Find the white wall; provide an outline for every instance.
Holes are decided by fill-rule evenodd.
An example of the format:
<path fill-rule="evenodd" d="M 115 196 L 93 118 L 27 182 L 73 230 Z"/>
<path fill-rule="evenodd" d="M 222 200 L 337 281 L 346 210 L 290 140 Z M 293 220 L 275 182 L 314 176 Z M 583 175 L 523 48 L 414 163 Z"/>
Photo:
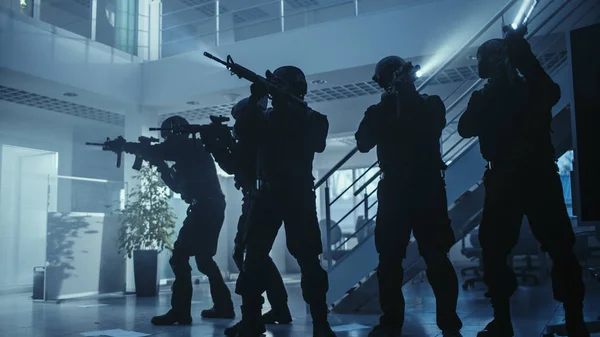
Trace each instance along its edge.
<path fill-rule="evenodd" d="M 95 178 L 112 180 L 117 179 L 122 180 L 122 170 L 114 168 L 114 157 L 99 150 L 93 151 L 84 148 L 80 142 L 89 141 L 102 141 L 107 136 L 114 137 L 118 132 L 115 128 L 98 123 L 31 107 L 5 102 L 1 102 L 0 107 L 0 146 L 7 145 L 53 152 L 58 153 L 58 174 L 66 176 L 76 175 L 85 176 L 87 171 Z M 4 212 L 4 210 L 15 208 L 14 191 L 10 189 L 11 178 L 3 173 L 0 183 L 0 235 L 0 247 L 8 250 L 14 237 L 14 230 L 10 229 L 15 223 L 14 212 Z M 78 188 L 65 180 L 59 180 L 59 185 L 57 198 L 59 211 L 70 211 L 72 202 L 72 188 Z M 15 284 L 9 284 L 7 278 L 11 276 L 3 272 L 0 276 L 0 290 Z M 4 155 L 0 161 L 0 167 L 8 170 L 14 161 Z M 2 264 L 12 257 L 7 253 L 3 252 L 0 256 L 0 270 L 5 270 Z M 86 134 L 92 137 L 103 135 L 103 138 L 84 140 Z"/>
<path fill-rule="evenodd" d="M 141 68 L 140 59 L 89 40 L 70 32 L 24 16 L 17 12 L 13 12 L 0 7 L 0 45 L 0 66 L 15 71 L 90 91 L 120 101 L 138 103 L 141 96 Z"/>

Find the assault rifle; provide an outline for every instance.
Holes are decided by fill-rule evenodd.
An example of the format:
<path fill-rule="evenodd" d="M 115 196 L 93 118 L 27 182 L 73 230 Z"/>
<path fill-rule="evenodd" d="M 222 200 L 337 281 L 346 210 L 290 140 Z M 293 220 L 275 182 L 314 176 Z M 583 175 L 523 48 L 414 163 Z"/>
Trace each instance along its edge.
<path fill-rule="evenodd" d="M 244 79 L 256 84 L 263 86 L 266 90 L 270 99 L 274 97 L 284 97 L 292 104 L 305 108 L 308 104 L 300 98 L 292 94 L 289 89 L 289 85 L 278 77 L 274 75 L 271 71 L 267 70 L 264 77 L 259 75 L 248 69 L 234 62 L 231 56 L 228 54 L 226 61 L 223 60 L 207 52 L 203 52 L 204 56 L 225 66 L 230 71 L 232 76 L 237 75 L 239 79 Z"/>
<path fill-rule="evenodd" d="M 93 146 L 101 146 L 103 151 L 111 151 L 117 154 L 117 162 L 116 166 L 121 167 L 122 155 L 123 152 L 132 152 L 135 156 L 135 160 L 132 168 L 139 171 L 141 168 L 144 159 L 143 156 L 144 149 L 148 149 L 151 144 L 159 141 L 157 138 L 141 136 L 138 139 L 139 143 L 129 143 L 132 145 L 133 151 L 125 151 L 126 140 L 121 136 L 120 136 L 112 140 L 107 137 L 107 140 L 103 143 L 98 143 L 86 142 L 86 145 Z"/>
<path fill-rule="evenodd" d="M 215 147 L 219 145 L 223 145 L 229 147 L 234 140 L 231 132 L 232 128 L 224 123 L 230 120 L 230 118 L 223 116 L 210 116 L 211 123 L 207 124 L 174 125 L 174 126 L 166 128 L 150 128 L 149 131 L 171 131 L 176 134 L 191 134 L 195 136 L 196 133 L 200 134 L 200 138 L 204 144 L 205 147 L 208 152 L 212 152 Z"/>

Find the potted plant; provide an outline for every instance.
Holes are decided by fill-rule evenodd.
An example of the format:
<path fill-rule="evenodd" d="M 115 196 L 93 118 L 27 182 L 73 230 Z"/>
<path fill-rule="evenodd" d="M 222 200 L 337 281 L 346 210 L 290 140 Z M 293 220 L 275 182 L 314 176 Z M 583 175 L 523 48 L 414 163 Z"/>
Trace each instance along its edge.
<path fill-rule="evenodd" d="M 129 192 L 128 201 L 121 212 L 119 235 L 119 251 L 129 258 L 133 257 L 136 294 L 140 296 L 156 296 L 158 292 L 159 281 L 158 274 L 158 255 L 164 248 L 172 250 L 171 238 L 175 232 L 175 223 L 176 217 L 169 203 L 170 195 L 170 189 L 164 184 L 156 168 L 145 164 L 141 168 L 138 175 L 133 177 L 139 183 Z"/>

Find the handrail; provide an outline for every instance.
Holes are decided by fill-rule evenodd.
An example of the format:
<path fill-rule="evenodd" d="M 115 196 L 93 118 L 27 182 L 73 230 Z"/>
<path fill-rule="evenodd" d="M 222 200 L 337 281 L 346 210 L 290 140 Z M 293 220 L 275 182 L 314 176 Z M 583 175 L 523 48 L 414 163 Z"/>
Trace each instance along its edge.
<path fill-rule="evenodd" d="M 424 81 L 417 89 L 419 91 L 431 81 L 436 76 L 443 70 L 451 63 L 453 62 L 480 37 L 500 18 L 519 0 L 511 0 L 486 24 L 478 31 L 465 43 L 446 61 Z"/>
<path fill-rule="evenodd" d="M 548 34 L 550 34 L 588 0 L 582 0 L 575 8 L 570 9 L 569 13 L 563 16 L 562 13 L 571 0 L 564 0 L 566 1 L 556 8 L 548 15 L 544 15 L 544 20 L 537 25 L 526 37 L 528 40 L 534 36 L 561 12 L 561 20 L 550 29 Z M 442 157 L 447 164 L 451 165 L 461 158 L 466 152 L 465 150 L 477 145 L 478 139 L 474 138 L 466 139 L 460 138 L 445 151 Z M 460 50 L 454 53 L 450 59 L 442 64 L 438 70 L 419 86 L 418 90 L 420 90 L 463 52 L 462 49 L 466 49 L 478 37 L 472 37 L 469 42 L 462 46 Z M 484 81 L 478 78 L 469 88 L 450 104 L 447 109 L 447 113 L 449 113 L 458 107 L 470 94 L 474 90 Z M 561 52 L 548 59 L 541 65 L 545 68 L 551 67 L 552 68 L 547 70 L 550 75 L 564 63 L 564 59 L 561 59 Z M 344 219 L 361 205 L 365 203 L 365 215 L 368 215 L 368 210 L 377 204 L 377 200 L 370 205 L 368 200 L 369 196 L 376 192 L 376 187 L 371 193 L 357 203 L 342 219 Z M 334 250 L 338 250 L 342 247 L 350 240 L 358 235 L 378 214 L 375 214 L 358 229 L 334 248 Z M 370 183 L 380 175 L 381 171 L 379 171 L 358 189 L 354 194 L 356 196 L 362 192 Z M 490 22 L 494 22 L 500 17 L 502 12 L 507 10 L 516 1 L 510 1 Z M 552 0 L 544 6 L 543 10 L 536 13 L 530 22 L 530 26 L 534 19 L 541 18 L 542 11 L 548 9 Z M 463 114 L 467 107 L 464 107 L 453 117 L 447 125 L 451 124 Z M 489 22 L 484 28 L 479 30 L 475 35 L 482 35 L 491 25 Z M 449 136 L 445 137 L 443 143 L 458 133 L 457 129 L 451 131 Z M 332 170 L 328 172 L 327 178 L 340 168 L 343 165 L 336 165 Z M 344 163 L 348 161 L 352 155 L 356 153 L 356 147 L 349 155 L 343 158 Z M 460 89 L 467 82 L 472 79 L 465 79 L 459 86 Z M 455 89 L 452 94 L 447 97 L 448 100 L 459 90 Z M 542 54 L 550 47 L 546 47 L 543 52 L 535 54 L 538 55 Z M 361 180 L 364 174 L 354 182 Z M 332 234 L 328 232 L 327 234 L 328 238 Z M 329 209 L 332 203 L 326 206 Z M 331 251 L 331 246 L 328 246 L 328 250 Z M 554 39 L 552 45 L 558 40 Z M 555 65 L 553 62 L 559 58 Z M 375 167 L 374 163 L 369 169 Z M 541 40 L 533 45 L 536 46 Z M 583 17 L 577 20 L 578 23 Z"/>
<path fill-rule="evenodd" d="M 356 147 L 352 150 L 345 156 L 335 165 L 334 165 L 332 169 L 325 174 L 314 186 L 315 189 L 319 188 L 329 177 L 342 166 L 357 152 L 358 152 L 358 148 Z"/>
<path fill-rule="evenodd" d="M 381 175 L 381 170 L 380 170 L 374 175 L 357 190 L 354 194 L 356 196 L 360 193 L 371 183 L 378 177 Z"/>
<path fill-rule="evenodd" d="M 339 219 L 336 225 L 337 226 L 333 226 L 332 229 L 339 225 L 343 220 L 344 220 L 361 205 L 366 202 L 368 203 L 368 199 L 376 190 L 376 189 L 373 191 L 365 197 L 346 213 L 343 217 Z"/>
<path fill-rule="evenodd" d="M 332 250 L 334 251 L 338 251 L 337 250 L 342 247 L 349 241 L 357 235 L 369 225 L 373 222 L 374 218 L 378 215 L 375 215 L 369 219 L 357 229 L 356 229 L 354 233 L 353 233 L 344 240 L 336 247 Z"/>
<path fill-rule="evenodd" d="M 325 5 L 323 5 L 317 8 L 313 8 L 300 11 L 287 15 L 286 14 L 273 17 L 268 17 L 264 19 L 251 22 L 246 24 L 240 25 L 223 30 L 219 29 L 206 33 L 194 35 L 164 43 L 161 42 L 161 45 L 166 45 L 192 39 L 199 38 L 219 33 L 230 31 L 241 28 L 271 21 L 284 19 L 290 17 L 320 10 L 322 10 L 337 6 L 354 2 L 354 0 L 347 0 Z M 236 13 L 242 12 L 247 10 L 274 4 L 282 2 L 277 0 L 247 7 L 233 11 L 213 16 L 211 16 L 167 27 L 160 30 L 165 31 L 184 26 L 196 23 L 209 22 L 225 15 L 232 15 Z M 172 14 L 202 6 L 205 6 L 211 3 L 196 5 L 188 8 L 168 13 L 163 16 Z"/>
<path fill-rule="evenodd" d="M 160 29 L 164 32 L 171 29 L 191 24 L 200 22 L 213 20 L 217 18 L 217 15 L 211 16 L 175 25 Z M 260 4 L 247 7 L 230 12 L 223 13 L 218 15 L 219 16 L 229 15 L 264 6 L 279 3 L 281 2 L 278 0 Z M 163 17 L 175 13 L 177 13 L 202 6 L 206 6 L 211 3 L 207 3 L 205 4 L 197 5 L 180 10 L 163 14 Z M 278 19 L 281 17 L 271 18 L 267 19 L 267 21 Z M 218 32 L 215 29 L 215 31 L 210 34 Z M 212 3 L 216 5 L 216 2 Z"/>
<path fill-rule="evenodd" d="M 334 203 L 340 198 L 351 188 L 361 180 L 375 165 L 377 165 L 378 162 L 377 161 L 373 164 L 364 172 L 357 178 L 343 191 L 332 201 L 331 201 L 329 205 L 333 204 Z"/>
<path fill-rule="evenodd" d="M 473 36 L 456 52 L 433 73 L 416 90 L 421 90 L 431 80 L 436 76 L 459 56 L 478 38 L 509 9 L 517 0 L 508 2 L 482 29 L 481 29 Z M 483 80 L 478 78 L 475 83 L 472 85 L 447 108 L 447 113 L 452 110 L 470 94 Z M 533 31 L 526 37 L 528 38 L 534 35 L 565 7 L 571 0 L 566 0 L 559 8 L 554 11 L 550 17 L 545 20 Z M 554 0 L 552 0 L 540 11 L 535 14 L 530 23 L 540 15 Z M 374 180 L 374 176 L 370 181 L 364 184 L 355 192 L 355 196 Z M 448 124 L 453 123 L 465 110 L 453 117 Z M 445 141 L 457 133 L 453 132 L 442 141 Z M 449 152 L 456 148 L 456 143 L 449 151 Z M 579 7 L 573 9 L 569 15 Z M 466 79 L 463 83 L 467 81 Z"/>
<path fill-rule="evenodd" d="M 465 50 L 469 48 L 472 43 L 482 35 L 504 14 L 519 0 L 510 0 L 501 10 L 478 31 L 450 57 L 450 59 L 445 62 L 420 85 L 417 89 L 418 91 L 422 90 L 425 86 L 451 63 L 455 61 Z M 315 186 L 317 189 L 324 181 L 322 180 L 328 178 L 334 173 L 332 172 L 336 171 L 356 153 L 359 150 L 355 147 L 351 152 L 353 154 L 349 157 L 347 156 L 342 159 L 343 163 L 341 162 L 335 165 Z"/>
<path fill-rule="evenodd" d="M 216 0 L 212 0 L 214 1 L 202 3 L 197 5 L 189 6 L 188 7 L 166 13 L 162 15 L 163 17 L 166 16 L 182 12 L 197 8 L 212 5 L 216 5 Z"/>

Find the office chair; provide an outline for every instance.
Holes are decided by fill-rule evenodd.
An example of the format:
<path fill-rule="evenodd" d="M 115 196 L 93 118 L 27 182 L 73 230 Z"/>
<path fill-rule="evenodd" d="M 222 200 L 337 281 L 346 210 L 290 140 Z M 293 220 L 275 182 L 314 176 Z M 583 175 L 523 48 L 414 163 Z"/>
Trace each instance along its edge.
<path fill-rule="evenodd" d="M 330 234 L 331 252 L 332 260 L 336 261 L 340 259 L 344 256 L 347 251 L 342 249 L 332 250 L 342 241 L 343 237 L 341 228 L 335 221 L 331 220 L 331 229 Z M 322 242 L 323 252 L 323 256 L 326 260 L 328 253 L 326 235 L 326 220 L 324 219 L 319 222 L 319 226 L 321 230 Z"/>
<path fill-rule="evenodd" d="M 368 225 L 364 226 L 367 221 L 364 217 L 365 216 L 359 215 L 357 219 L 355 227 L 355 232 L 357 232 L 356 236 L 358 243 L 359 244 L 365 240 L 370 235 L 374 233 L 375 222 L 371 221 Z"/>
<path fill-rule="evenodd" d="M 539 278 L 535 273 L 542 269 L 539 267 L 534 267 L 532 257 L 535 256 L 539 256 L 541 252 L 539 243 L 534 237 L 527 220 L 524 218 L 521 226 L 519 240 L 516 246 L 512 250 L 509 259 L 510 264 L 514 271 L 518 279 L 523 281 L 532 280 L 534 285 L 539 285 Z M 524 256 L 526 264 L 521 267 L 514 267 L 514 259 L 519 256 Z"/>
<path fill-rule="evenodd" d="M 469 241 L 472 247 L 465 247 L 465 240 L 462 241 L 462 245 L 461 252 L 464 256 L 472 260 L 477 259 L 479 264 L 475 266 L 466 267 L 461 269 L 461 275 L 466 276 L 468 271 L 473 271 L 474 277 L 469 278 L 464 281 L 462 287 L 465 290 L 469 289 L 474 287 L 477 282 L 483 282 L 482 271 L 483 273 L 482 261 L 481 257 L 482 251 L 479 241 L 479 231 L 476 227 L 471 233 L 470 236 Z"/>

